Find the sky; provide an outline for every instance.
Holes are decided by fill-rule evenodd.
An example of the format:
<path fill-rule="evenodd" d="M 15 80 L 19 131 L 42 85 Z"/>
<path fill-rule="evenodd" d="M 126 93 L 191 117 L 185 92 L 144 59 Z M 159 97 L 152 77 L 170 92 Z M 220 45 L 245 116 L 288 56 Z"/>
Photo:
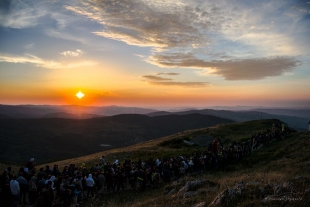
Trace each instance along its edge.
<path fill-rule="evenodd" d="M 148 107 L 189 107 L 234 106 L 292 107 L 310 107 L 310 1 L 261 0 L 257 1 L 239 0 L 83 0 L 3 0 L 0 3 L 0 104 L 71 105 L 106 106 L 110 105 Z M 86 96 L 80 99 L 74 95 L 80 91 Z"/>

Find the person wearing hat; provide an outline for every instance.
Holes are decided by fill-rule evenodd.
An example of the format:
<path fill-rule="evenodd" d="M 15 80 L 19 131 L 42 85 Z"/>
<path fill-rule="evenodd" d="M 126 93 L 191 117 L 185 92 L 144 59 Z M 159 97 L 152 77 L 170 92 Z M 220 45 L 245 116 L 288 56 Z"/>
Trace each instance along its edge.
<path fill-rule="evenodd" d="M 34 158 L 30 158 L 29 162 L 24 166 L 27 167 L 29 171 L 32 171 L 35 167 L 35 162 Z"/>

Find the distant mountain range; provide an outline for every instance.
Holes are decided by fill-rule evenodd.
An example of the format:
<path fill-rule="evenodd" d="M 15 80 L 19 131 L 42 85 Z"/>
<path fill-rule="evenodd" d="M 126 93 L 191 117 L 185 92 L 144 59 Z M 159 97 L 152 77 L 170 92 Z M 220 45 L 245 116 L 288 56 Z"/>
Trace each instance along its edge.
<path fill-rule="evenodd" d="M 262 119 L 279 119 L 298 131 L 308 131 L 308 123 L 310 120 L 310 107 L 306 108 L 294 108 L 290 109 L 286 108 L 265 108 L 237 107 L 228 107 L 232 110 L 197 109 L 189 108 L 184 109 L 165 111 L 160 111 L 152 109 L 133 107 L 109 106 L 96 107 L 92 106 L 64 105 L 65 106 L 42 105 L 0 105 L 0 119 L 15 118 L 55 118 L 78 119 L 85 119 L 97 117 L 111 116 L 123 114 L 144 114 L 150 116 L 159 116 L 175 114 L 180 115 L 184 115 L 196 113 L 206 115 L 210 115 L 239 122 L 240 121 L 246 121 Z M 217 107 L 221 109 L 225 107 Z M 240 110 L 243 108 L 247 110 Z"/>
<path fill-rule="evenodd" d="M 157 110 L 134 107 L 107 106 L 100 107 L 90 106 L 66 105 L 61 106 L 49 105 L 0 105 L 0 118 L 60 118 L 89 118 L 101 116 L 111 116 L 121 114 L 145 114 L 154 112 Z"/>
<path fill-rule="evenodd" d="M 147 114 L 150 116 L 160 116 L 172 114 L 184 115 L 189 114 L 198 113 L 196 114 L 210 115 L 222 118 L 233 120 L 237 122 L 264 119 L 278 119 L 286 123 L 291 127 L 298 131 L 308 131 L 308 123 L 310 119 L 310 114 L 308 118 L 304 118 L 310 113 L 310 109 L 306 110 L 307 109 L 300 109 L 300 111 L 296 109 L 292 110 L 286 109 L 264 109 L 270 113 L 263 112 L 264 110 L 259 109 L 255 110 L 243 111 L 234 111 L 222 110 L 205 109 L 201 110 L 194 110 L 178 112 L 170 112 L 162 111 L 154 112 Z M 285 110 L 286 114 L 291 114 L 292 116 L 285 115 L 281 115 L 277 112 L 280 112 Z"/>

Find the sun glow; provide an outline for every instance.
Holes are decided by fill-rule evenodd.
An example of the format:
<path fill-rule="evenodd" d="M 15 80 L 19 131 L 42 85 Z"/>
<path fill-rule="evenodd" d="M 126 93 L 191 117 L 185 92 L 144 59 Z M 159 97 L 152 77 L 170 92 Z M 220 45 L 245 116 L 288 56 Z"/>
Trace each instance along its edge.
<path fill-rule="evenodd" d="M 81 91 L 80 91 L 75 95 L 80 99 L 85 96 L 84 95 Z"/>

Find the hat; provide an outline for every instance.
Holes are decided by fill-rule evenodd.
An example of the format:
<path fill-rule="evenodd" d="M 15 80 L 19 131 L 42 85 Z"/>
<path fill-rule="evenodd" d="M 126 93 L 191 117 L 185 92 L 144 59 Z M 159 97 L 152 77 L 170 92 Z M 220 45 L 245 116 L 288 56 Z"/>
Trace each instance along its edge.
<path fill-rule="evenodd" d="M 32 158 L 31 157 L 30 162 L 34 162 L 34 158 Z"/>
<path fill-rule="evenodd" d="M 26 166 L 24 169 L 24 172 L 28 173 L 29 170 Z"/>

